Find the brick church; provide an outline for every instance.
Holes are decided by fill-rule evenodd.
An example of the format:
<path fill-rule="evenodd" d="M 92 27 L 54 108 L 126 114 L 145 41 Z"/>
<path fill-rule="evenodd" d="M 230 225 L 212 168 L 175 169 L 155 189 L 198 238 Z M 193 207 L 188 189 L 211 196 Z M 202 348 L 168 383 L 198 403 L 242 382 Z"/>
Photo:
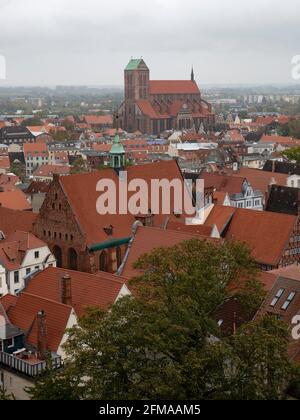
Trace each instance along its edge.
<path fill-rule="evenodd" d="M 193 129 L 198 132 L 202 124 L 205 129 L 213 129 L 215 121 L 215 115 L 213 114 L 211 105 L 202 99 L 201 93 L 194 77 L 194 72 L 192 69 L 191 80 L 179 81 L 172 80 L 164 81 L 151 81 L 149 69 L 143 59 L 132 59 L 125 69 L 125 99 L 115 115 L 115 125 L 129 132 L 139 131 L 143 133 L 158 135 L 166 130 L 176 130 Z"/>

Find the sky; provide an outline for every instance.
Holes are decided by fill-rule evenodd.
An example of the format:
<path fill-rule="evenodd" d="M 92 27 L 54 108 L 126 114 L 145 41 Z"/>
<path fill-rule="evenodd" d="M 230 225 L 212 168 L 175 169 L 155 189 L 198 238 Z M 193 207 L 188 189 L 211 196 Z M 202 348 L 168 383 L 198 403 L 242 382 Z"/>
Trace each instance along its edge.
<path fill-rule="evenodd" d="M 208 0 L 0 0 L 0 86 L 11 85 L 123 85 L 123 69 L 131 57 L 143 57 L 150 69 L 152 79 L 185 79 L 190 77 L 191 67 L 194 66 L 195 76 L 199 84 L 242 84 L 291 83 L 292 57 L 300 54 L 300 0 L 294 0 Z M 6 80 L 2 80 L 3 72 L 4 63 L 6 63 Z"/>

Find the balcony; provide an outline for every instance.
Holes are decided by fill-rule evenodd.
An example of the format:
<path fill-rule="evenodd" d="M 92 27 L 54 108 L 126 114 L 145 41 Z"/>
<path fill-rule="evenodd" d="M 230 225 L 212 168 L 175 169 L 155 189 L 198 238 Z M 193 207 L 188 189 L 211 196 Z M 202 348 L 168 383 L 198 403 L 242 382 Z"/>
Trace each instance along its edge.
<path fill-rule="evenodd" d="M 34 357 L 28 357 L 25 359 L 20 356 L 15 356 L 4 352 L 0 352 L 0 365 L 8 367 L 16 371 L 29 377 L 34 378 L 42 374 L 46 370 L 47 366 L 47 362 L 45 361 L 38 360 Z M 53 369 L 57 369 L 61 368 L 63 364 L 60 356 L 52 355 L 51 366 Z"/>

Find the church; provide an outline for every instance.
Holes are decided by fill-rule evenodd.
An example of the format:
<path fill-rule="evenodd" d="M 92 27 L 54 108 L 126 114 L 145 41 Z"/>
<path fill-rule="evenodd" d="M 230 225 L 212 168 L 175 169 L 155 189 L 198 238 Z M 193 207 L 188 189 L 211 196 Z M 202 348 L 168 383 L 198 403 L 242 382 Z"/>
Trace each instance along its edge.
<path fill-rule="evenodd" d="M 162 80 L 154 81 L 150 80 L 150 71 L 143 59 L 131 59 L 125 70 L 125 99 L 115 115 L 115 126 L 131 133 L 138 131 L 144 134 L 158 135 L 167 130 L 186 130 L 193 129 L 198 132 L 202 126 L 207 130 L 214 129 L 215 117 L 211 105 L 202 98 L 201 92 L 195 80 L 193 69 L 190 80 L 178 81 L 174 80 L 160 81 Z"/>

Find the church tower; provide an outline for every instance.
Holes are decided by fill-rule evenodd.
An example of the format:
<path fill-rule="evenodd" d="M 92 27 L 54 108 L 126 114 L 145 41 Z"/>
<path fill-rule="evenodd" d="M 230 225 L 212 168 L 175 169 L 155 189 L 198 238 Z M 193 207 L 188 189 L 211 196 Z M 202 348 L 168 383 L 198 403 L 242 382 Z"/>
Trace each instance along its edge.
<path fill-rule="evenodd" d="M 149 100 L 149 85 L 150 73 L 149 69 L 145 63 L 143 59 L 131 59 L 124 71 L 125 83 L 125 130 L 129 132 L 133 132 L 138 128 L 135 125 L 135 102 L 141 100 Z"/>
<path fill-rule="evenodd" d="M 119 135 L 117 129 L 116 134 L 114 140 L 113 145 L 110 151 L 110 166 L 118 172 L 124 169 L 125 165 L 125 150 L 122 144 L 121 144 Z"/>

